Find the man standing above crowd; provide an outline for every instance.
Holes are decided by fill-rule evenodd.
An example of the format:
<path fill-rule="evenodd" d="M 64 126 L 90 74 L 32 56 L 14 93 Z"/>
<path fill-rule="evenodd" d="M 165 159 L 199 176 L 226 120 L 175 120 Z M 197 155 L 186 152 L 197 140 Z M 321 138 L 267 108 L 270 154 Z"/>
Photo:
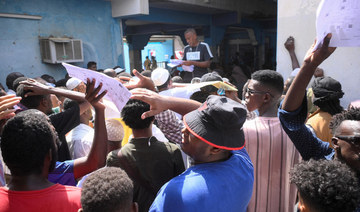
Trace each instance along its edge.
<path fill-rule="evenodd" d="M 183 60 L 185 61 L 181 64 L 184 65 L 189 66 L 193 65 L 195 67 L 194 68 L 193 72 L 184 72 L 183 76 L 184 82 L 188 83 L 190 82 L 192 78 L 197 77 L 201 78 L 204 74 L 208 73 L 207 67 L 208 69 L 210 66 L 210 61 L 213 57 L 213 56 L 208 45 L 208 44 L 199 41 L 197 37 L 197 35 L 195 30 L 196 29 L 190 28 L 185 31 L 184 35 L 186 40 L 188 44 L 184 49 L 184 55 Z"/>

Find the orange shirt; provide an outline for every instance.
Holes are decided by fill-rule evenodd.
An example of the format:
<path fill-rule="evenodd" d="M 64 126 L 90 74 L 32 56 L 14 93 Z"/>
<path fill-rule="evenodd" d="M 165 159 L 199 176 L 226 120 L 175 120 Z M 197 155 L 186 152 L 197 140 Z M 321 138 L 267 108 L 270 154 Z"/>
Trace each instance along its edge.
<path fill-rule="evenodd" d="M 81 206 L 80 200 L 81 194 L 81 189 L 76 187 L 60 185 L 61 184 L 56 184 L 52 186 L 45 189 L 40 190 L 28 191 L 15 191 L 9 190 L 4 187 L 0 187 L 0 212 L 18 212 L 22 211 L 33 212 L 47 211 L 56 212 L 76 212 Z"/>
<path fill-rule="evenodd" d="M 330 130 L 329 127 L 330 122 L 332 118 L 331 114 L 324 112 L 319 109 L 309 116 L 307 121 L 306 124 L 311 126 L 315 132 L 317 137 L 323 141 L 330 142 L 332 138 L 332 135 Z"/>

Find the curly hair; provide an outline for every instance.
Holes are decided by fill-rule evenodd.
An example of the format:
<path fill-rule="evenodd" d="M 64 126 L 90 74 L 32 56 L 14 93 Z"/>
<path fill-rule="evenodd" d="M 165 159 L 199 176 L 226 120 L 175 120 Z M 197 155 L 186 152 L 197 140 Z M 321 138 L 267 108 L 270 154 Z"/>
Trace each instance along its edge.
<path fill-rule="evenodd" d="M 260 70 L 255 72 L 251 75 L 251 79 L 254 80 L 258 81 L 262 84 L 264 84 L 264 85 L 274 89 L 274 90 L 280 94 L 284 93 L 283 92 L 284 86 L 284 80 L 281 74 L 275 71 L 271 70 Z"/>
<path fill-rule="evenodd" d="M 344 163 L 337 160 L 314 160 L 312 159 L 298 164 L 291 170 L 290 175 L 291 183 L 294 183 L 297 187 L 304 204 L 310 208 L 320 212 L 338 212 L 336 211 L 350 212 L 354 211 L 360 202 L 360 188 L 359 175 Z"/>
<path fill-rule="evenodd" d="M 55 165 L 57 153 L 56 148 L 56 136 L 49 123 L 45 114 L 35 109 L 30 109 L 19 113 L 14 117 L 8 120 L 4 127 L 1 139 L 1 149 L 4 161 L 9 168 L 12 175 L 19 176 L 25 176 L 31 174 L 40 174 L 43 168 L 44 160 L 50 149 L 52 152 L 52 161 L 49 172 L 53 169 Z"/>
<path fill-rule="evenodd" d="M 119 168 L 113 167 L 106 167 L 93 172 L 90 176 L 86 178 L 83 184 L 81 196 L 81 201 L 82 207 L 84 212 L 104 212 L 102 211 L 110 212 L 117 211 L 122 208 L 124 211 L 130 211 L 125 209 L 130 208 L 132 204 L 133 196 L 133 183 L 128 176 L 125 171 Z"/>
<path fill-rule="evenodd" d="M 331 121 L 329 125 L 329 127 L 332 131 L 332 134 L 335 135 L 340 125 L 343 121 L 348 120 L 360 121 L 360 108 L 351 107 L 349 110 L 345 110 L 333 116 Z"/>
<path fill-rule="evenodd" d="M 141 119 L 141 115 L 145 112 L 150 110 L 150 105 L 142 101 L 133 99 L 130 99 L 124 107 L 121 112 L 121 115 L 126 125 L 128 126 L 132 129 L 143 129 L 148 128 L 154 119 L 154 116 L 146 118 L 147 119 Z"/>

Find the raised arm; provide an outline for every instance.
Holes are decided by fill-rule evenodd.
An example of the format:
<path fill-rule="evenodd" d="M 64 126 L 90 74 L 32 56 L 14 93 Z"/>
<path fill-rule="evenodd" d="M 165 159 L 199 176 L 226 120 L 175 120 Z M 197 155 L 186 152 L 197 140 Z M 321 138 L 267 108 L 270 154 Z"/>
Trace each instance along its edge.
<path fill-rule="evenodd" d="M 293 70 L 297 68 L 301 68 L 300 67 L 295 51 L 295 42 L 293 37 L 291 35 L 290 38 L 289 36 L 284 44 L 285 47 L 289 53 L 291 60 L 292 64 L 292 68 Z"/>
<path fill-rule="evenodd" d="M 152 91 L 145 89 L 138 88 L 131 91 L 132 95 L 131 98 L 133 99 L 137 99 L 145 102 L 149 104 L 150 106 L 150 111 L 146 112 L 142 114 L 142 119 L 158 114 L 163 111 L 169 109 L 182 115 L 184 115 L 200 107 L 201 103 L 192 100 L 180 98 L 166 96 L 162 96 Z"/>
<path fill-rule="evenodd" d="M 304 97 L 305 97 L 306 88 L 310 81 L 317 67 L 327 58 L 335 51 L 336 47 L 329 47 L 329 43 L 331 38 L 331 34 L 328 34 L 325 38 L 322 46 L 315 51 L 313 51 L 314 43 L 307 53 L 303 64 L 299 72 L 295 78 L 288 91 L 283 102 L 282 107 L 283 110 L 290 112 L 294 111 L 300 107 Z"/>
<path fill-rule="evenodd" d="M 80 110 L 80 114 L 81 114 L 87 110 L 90 106 L 90 104 L 86 101 L 85 96 L 83 93 L 78 92 L 64 89 L 60 88 L 53 87 L 40 83 L 33 79 L 28 79 L 28 80 L 20 82 L 20 84 L 24 84 L 25 85 L 24 89 L 27 90 L 32 90 L 24 95 L 26 96 L 39 95 L 53 94 L 65 97 L 73 100 L 78 102 L 79 104 Z"/>
<path fill-rule="evenodd" d="M 89 153 L 87 157 L 78 158 L 74 162 L 74 175 L 75 179 L 79 178 L 105 165 L 106 158 L 107 152 L 107 134 L 105 122 L 105 107 L 100 101 L 107 91 L 105 91 L 98 95 L 99 91 L 101 90 L 102 84 L 101 84 L 96 88 L 94 88 L 95 84 L 95 79 L 90 80 L 88 79 L 85 98 L 95 109 L 94 139 Z"/>

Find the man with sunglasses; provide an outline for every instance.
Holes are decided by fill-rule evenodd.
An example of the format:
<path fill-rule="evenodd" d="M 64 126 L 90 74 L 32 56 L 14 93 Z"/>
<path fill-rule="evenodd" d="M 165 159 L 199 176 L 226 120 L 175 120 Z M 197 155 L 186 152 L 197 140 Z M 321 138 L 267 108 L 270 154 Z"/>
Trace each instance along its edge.
<path fill-rule="evenodd" d="M 334 136 L 332 142 L 334 149 L 329 148 L 330 144 L 322 141 L 313 134 L 310 129 L 306 127 L 304 123 L 307 115 L 306 98 L 305 94 L 307 86 L 317 67 L 328 57 L 335 51 L 335 47 L 329 47 L 329 43 L 332 35 L 328 34 L 325 38 L 321 47 L 314 51 L 312 46 L 309 50 L 299 73 L 295 78 L 286 95 L 283 103 L 279 112 L 279 117 L 286 132 L 291 139 L 304 160 L 315 159 L 333 159 L 335 153 L 335 158 L 345 163 L 357 172 L 360 173 L 360 148 L 359 144 L 360 122 L 360 109 L 350 109 L 334 116 L 330 123 L 330 127 Z"/>
<path fill-rule="evenodd" d="M 245 100 L 247 108 L 250 112 L 256 109 L 259 111 L 259 116 L 245 122 L 243 127 L 245 136 L 246 144 L 245 146 L 254 165 L 254 174 L 255 178 L 252 197 L 247 209 L 248 212 L 267 211 L 271 212 L 286 211 L 292 210 L 296 199 L 296 189 L 295 185 L 290 186 L 289 175 L 290 170 L 299 160 L 299 154 L 289 138 L 283 130 L 279 119 L 277 116 L 278 108 L 278 104 L 283 92 L 284 79 L 278 72 L 271 70 L 261 70 L 252 74 L 251 78 L 246 89 Z"/>

